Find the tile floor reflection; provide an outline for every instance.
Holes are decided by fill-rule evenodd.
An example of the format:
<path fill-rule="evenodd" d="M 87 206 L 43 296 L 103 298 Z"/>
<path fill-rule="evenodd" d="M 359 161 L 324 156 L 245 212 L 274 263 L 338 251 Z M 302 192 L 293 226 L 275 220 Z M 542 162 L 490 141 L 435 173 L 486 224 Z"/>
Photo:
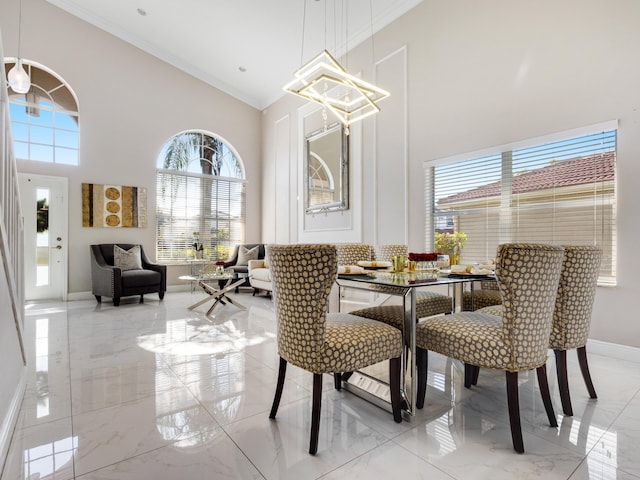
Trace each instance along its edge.
<path fill-rule="evenodd" d="M 318 455 L 307 455 L 310 423 L 311 375 L 290 366 L 277 420 L 268 420 L 277 375 L 276 334 L 272 300 L 239 293 L 246 312 L 227 305 L 208 318 L 201 312 L 187 310 L 197 292 L 170 292 L 162 303 L 149 294 L 142 305 L 132 296 L 116 308 L 108 301 L 98 306 L 93 300 L 28 305 L 25 328 L 29 360 L 27 389 L 1 480 L 33 479 L 82 480 L 131 479 L 364 479 L 415 478 L 444 479 L 640 479 L 640 365 L 590 353 L 591 372 L 600 398 L 596 401 L 588 399 L 574 354 L 569 355 L 574 417 L 563 417 L 555 380 L 553 355 L 549 358 L 550 385 L 559 427 L 549 428 L 534 373 L 520 375 L 521 406 L 526 454 L 518 455 L 512 450 L 503 373 L 482 370 L 477 387 L 464 390 L 462 366 L 456 362 L 431 354 L 427 403 L 412 422 L 394 423 L 390 414 L 350 394 L 334 391 L 332 377 L 325 376 Z"/>

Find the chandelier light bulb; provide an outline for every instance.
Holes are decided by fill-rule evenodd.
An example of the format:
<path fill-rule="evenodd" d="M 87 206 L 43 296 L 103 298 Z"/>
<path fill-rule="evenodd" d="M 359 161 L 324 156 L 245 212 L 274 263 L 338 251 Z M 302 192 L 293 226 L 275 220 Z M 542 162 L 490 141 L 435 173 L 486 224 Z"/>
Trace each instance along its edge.
<path fill-rule="evenodd" d="M 7 78 L 9 85 L 13 91 L 19 94 L 25 94 L 30 90 L 31 84 L 29 76 L 22 65 L 22 61 L 18 60 L 12 69 L 8 73 Z"/>

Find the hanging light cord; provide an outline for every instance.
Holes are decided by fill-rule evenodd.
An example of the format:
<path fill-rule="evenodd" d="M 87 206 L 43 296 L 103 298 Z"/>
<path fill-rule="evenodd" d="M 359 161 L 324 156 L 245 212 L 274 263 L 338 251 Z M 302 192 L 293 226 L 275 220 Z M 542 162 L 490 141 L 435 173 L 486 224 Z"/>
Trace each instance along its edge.
<path fill-rule="evenodd" d="M 18 38 L 18 61 L 20 61 L 21 57 L 21 35 L 22 15 L 22 0 L 20 0 L 19 5 L 19 22 L 18 27 L 19 25 Z"/>
<path fill-rule="evenodd" d="M 303 16 L 302 35 L 301 54 L 300 61 L 300 65 L 303 65 L 304 57 L 304 49 L 305 35 L 306 13 L 306 0 L 304 0 L 303 3 Z"/>

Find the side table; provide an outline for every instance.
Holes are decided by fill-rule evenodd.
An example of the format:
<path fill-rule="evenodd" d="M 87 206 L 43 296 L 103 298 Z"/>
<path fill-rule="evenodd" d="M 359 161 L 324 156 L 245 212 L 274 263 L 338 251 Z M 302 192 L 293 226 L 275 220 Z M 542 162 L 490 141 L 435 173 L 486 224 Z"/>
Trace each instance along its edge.
<path fill-rule="evenodd" d="M 209 316 L 218 303 L 224 304 L 227 302 L 243 310 L 247 308 L 237 301 L 229 297 L 227 294 L 245 281 L 242 279 L 237 279 L 233 281 L 234 277 L 234 273 L 230 271 L 221 275 L 211 274 L 205 274 L 194 276 L 181 276 L 180 280 L 195 281 L 200 286 L 207 295 L 207 296 L 187 308 L 192 310 L 208 302 L 213 302 L 206 314 Z"/>

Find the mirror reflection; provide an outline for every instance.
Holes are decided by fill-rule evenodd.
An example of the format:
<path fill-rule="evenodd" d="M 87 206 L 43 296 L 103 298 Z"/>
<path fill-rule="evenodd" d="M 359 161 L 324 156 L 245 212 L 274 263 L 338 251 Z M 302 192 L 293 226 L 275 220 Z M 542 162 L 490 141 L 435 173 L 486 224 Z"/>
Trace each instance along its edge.
<path fill-rule="evenodd" d="M 311 134 L 306 138 L 305 170 L 306 174 L 305 191 L 305 207 L 307 213 L 326 211 L 346 210 L 348 206 L 348 137 L 341 123 L 336 123 Z"/>

